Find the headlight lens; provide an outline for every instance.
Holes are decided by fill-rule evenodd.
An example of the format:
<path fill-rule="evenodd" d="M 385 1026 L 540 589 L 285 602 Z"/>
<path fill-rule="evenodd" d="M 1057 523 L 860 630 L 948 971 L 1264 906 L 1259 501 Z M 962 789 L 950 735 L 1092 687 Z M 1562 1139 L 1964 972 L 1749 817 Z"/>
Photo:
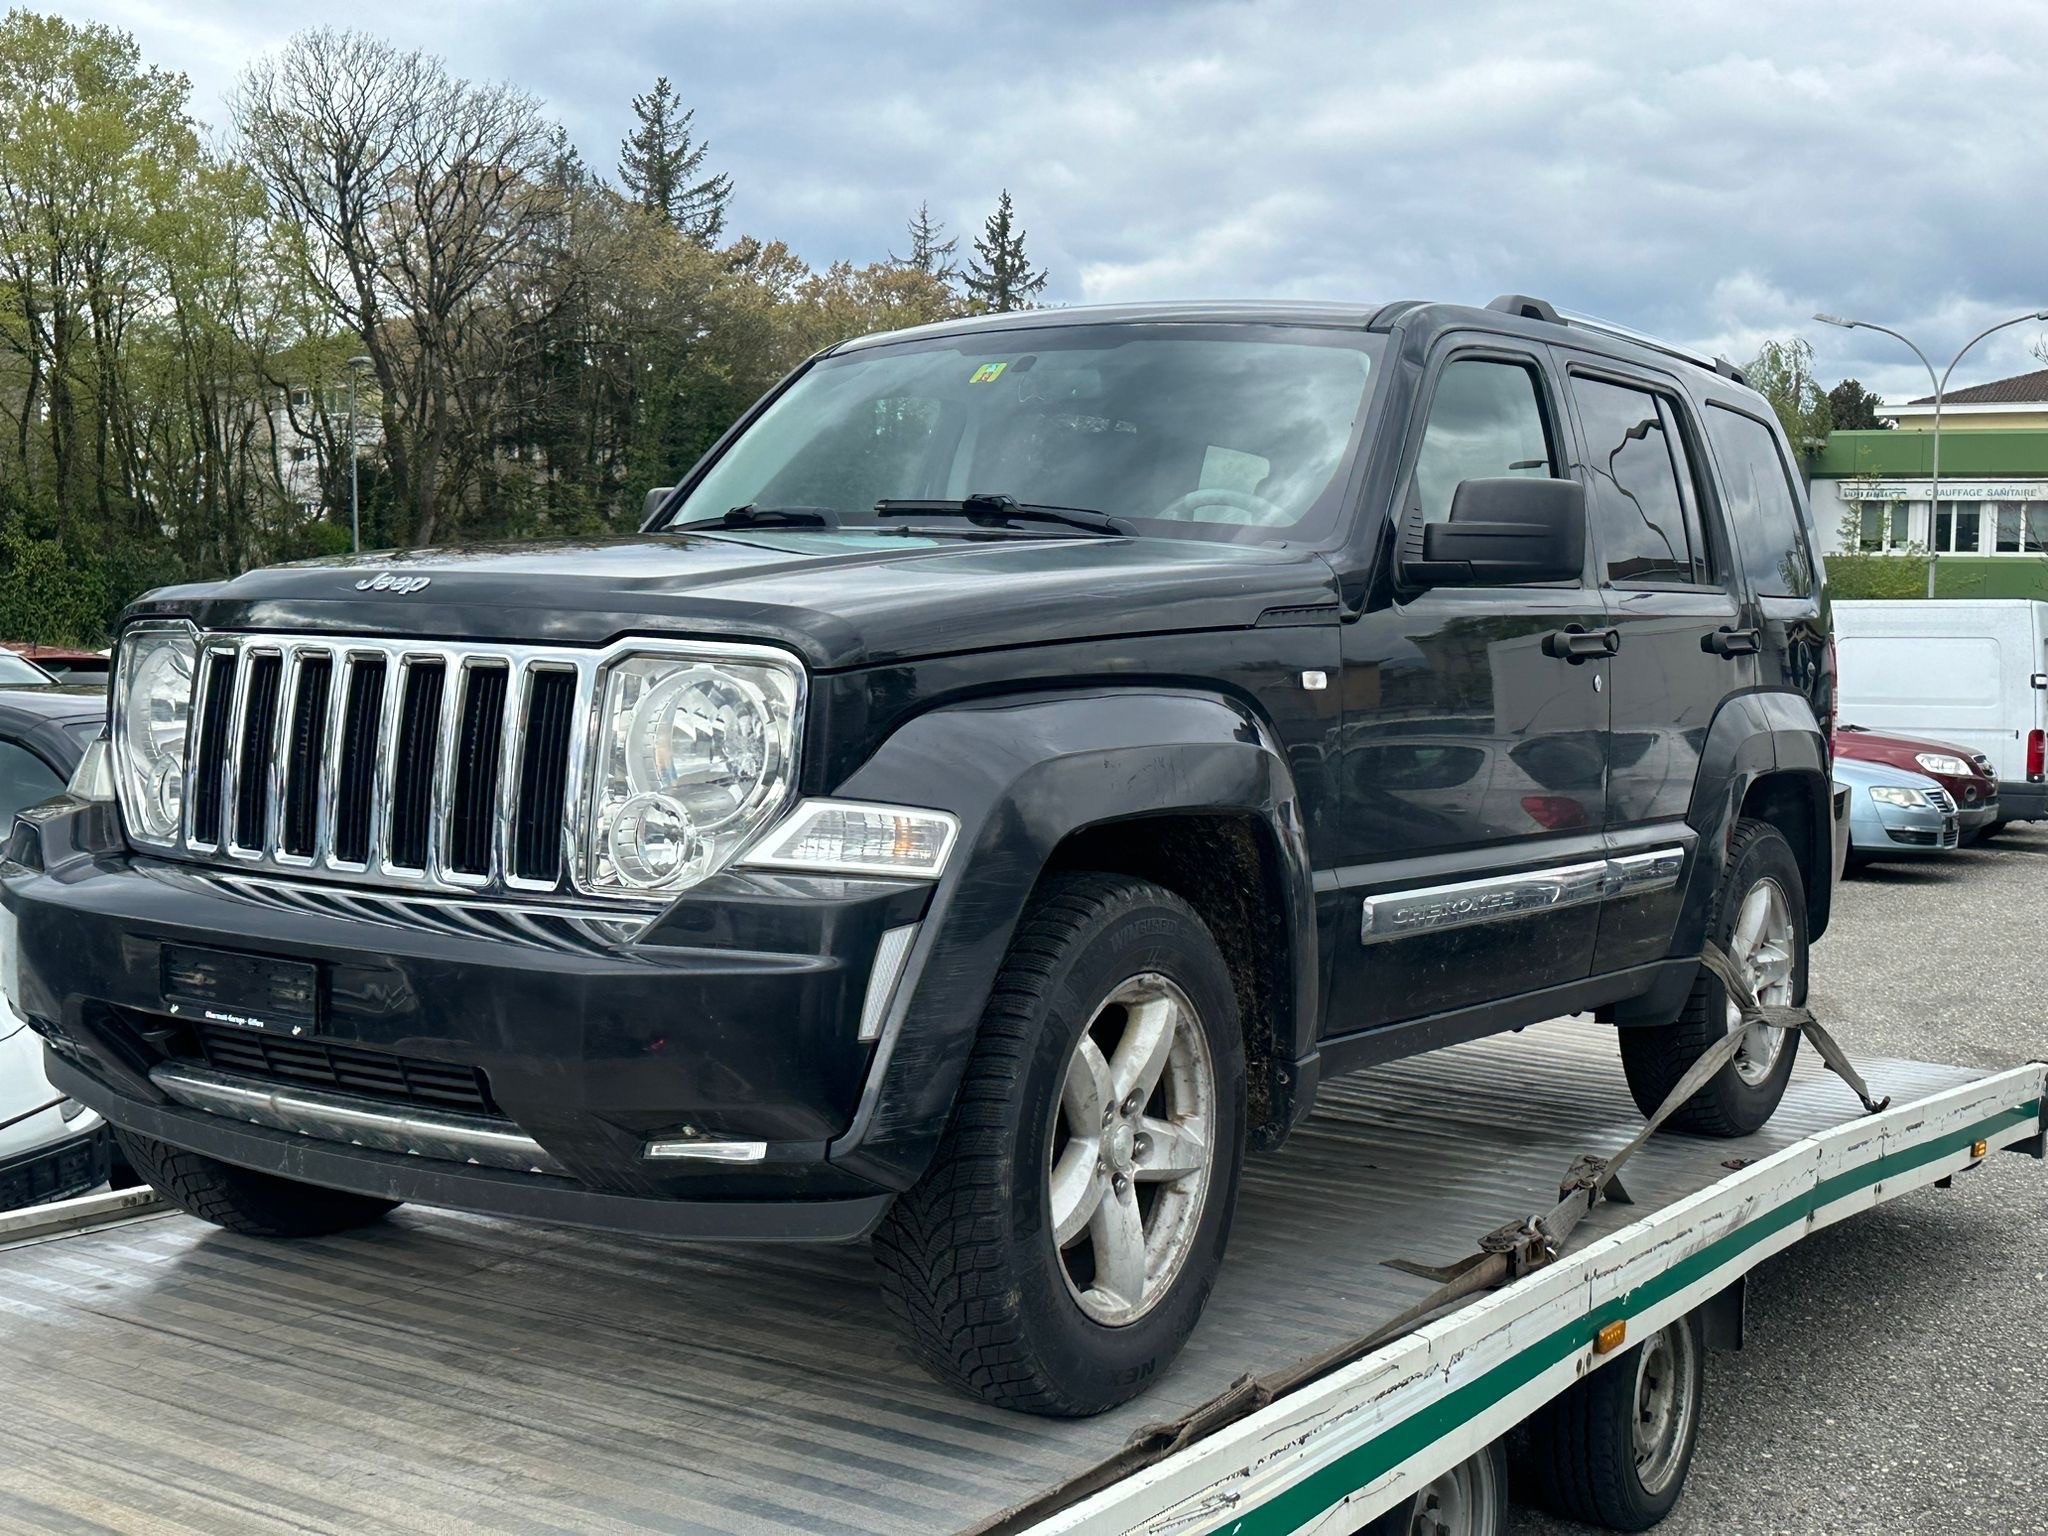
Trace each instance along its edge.
<path fill-rule="evenodd" d="M 602 683 L 598 765 L 593 780 L 586 878 L 592 891 L 662 894 L 687 889 L 721 868 L 787 803 L 793 780 L 803 674 L 792 660 L 647 653 L 626 656 L 606 669 Z"/>
<path fill-rule="evenodd" d="M 1903 807 L 1921 807 L 1929 803 L 1922 791 L 1908 787 L 1879 785 L 1870 788 L 1871 799 L 1879 803 Z"/>
<path fill-rule="evenodd" d="M 1916 761 L 1920 767 L 1932 773 L 1952 776 L 1967 777 L 1971 775 L 1970 765 L 1957 756 L 1935 753 L 1916 754 Z"/>
<path fill-rule="evenodd" d="M 113 718 L 116 784 L 130 836 L 141 842 L 168 845 L 176 843 L 182 819 L 186 753 L 197 650 L 196 635 L 189 624 L 150 624 L 133 625 L 123 637 Z"/>

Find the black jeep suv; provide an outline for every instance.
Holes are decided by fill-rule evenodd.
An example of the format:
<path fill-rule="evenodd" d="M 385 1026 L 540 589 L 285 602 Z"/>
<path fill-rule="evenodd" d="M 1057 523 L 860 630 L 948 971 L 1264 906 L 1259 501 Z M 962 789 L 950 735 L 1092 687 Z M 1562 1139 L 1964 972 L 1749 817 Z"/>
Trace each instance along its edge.
<path fill-rule="evenodd" d="M 17 821 L 0 876 L 20 946 L 10 1002 L 47 1038 L 52 1081 L 106 1116 L 150 1182 L 193 1213 L 242 1232 L 295 1236 L 366 1222 L 404 1201 L 696 1239 L 874 1240 L 892 1305 L 930 1368 L 994 1402 L 1056 1415 L 1096 1412 L 1137 1392 L 1182 1346 L 1219 1270 L 1245 1150 L 1281 1144 L 1330 1074 L 1580 1010 L 1613 1020 L 1637 1102 L 1652 1106 L 1738 1017 L 1696 959 L 1709 936 L 1729 948 L 1765 1001 L 1798 1001 L 1831 895 L 1828 614 L 1793 462 L 1769 408 L 1733 371 L 1515 295 L 1488 306 L 1202 306 L 1004 314 L 835 346 L 785 380 L 652 507 L 637 537 L 297 565 L 151 594 L 124 620 L 108 737 L 63 796 Z M 1721 1136 L 1760 1126 L 1782 1095 L 1797 1041 L 1760 1026 L 1682 1119 Z"/>

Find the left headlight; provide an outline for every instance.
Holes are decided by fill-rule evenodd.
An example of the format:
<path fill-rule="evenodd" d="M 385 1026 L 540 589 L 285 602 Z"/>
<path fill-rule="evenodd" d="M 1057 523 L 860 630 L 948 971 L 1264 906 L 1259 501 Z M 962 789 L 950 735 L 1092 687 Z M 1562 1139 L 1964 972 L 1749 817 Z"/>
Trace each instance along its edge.
<path fill-rule="evenodd" d="M 176 845 L 182 820 L 186 757 L 197 650 L 196 632 L 184 622 L 146 622 L 130 626 L 121 641 L 111 725 L 116 787 L 130 837 L 145 844 Z"/>
<path fill-rule="evenodd" d="M 1869 792 L 1872 799 L 1877 802 L 1902 807 L 1918 807 L 1930 804 L 1923 792 L 1915 788 L 1889 785 L 1878 785 L 1870 788 Z"/>
<path fill-rule="evenodd" d="M 599 715 L 583 862 L 584 883 L 593 893 L 662 895 L 684 890 L 719 870 L 788 804 L 794 781 L 804 680 L 798 663 L 769 654 L 672 654 L 653 650 L 623 656 L 606 667 L 599 690 Z"/>
<path fill-rule="evenodd" d="M 1972 773 L 1971 765 L 1956 756 L 1936 753 L 1916 754 L 1916 762 L 1923 769 L 1931 773 L 1959 777 L 1969 777 Z"/>

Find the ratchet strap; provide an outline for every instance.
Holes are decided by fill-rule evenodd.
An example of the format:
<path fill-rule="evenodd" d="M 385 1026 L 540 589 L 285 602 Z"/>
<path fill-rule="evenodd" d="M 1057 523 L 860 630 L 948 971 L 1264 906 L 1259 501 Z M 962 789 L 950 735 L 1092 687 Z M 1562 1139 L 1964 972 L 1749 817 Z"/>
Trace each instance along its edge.
<path fill-rule="evenodd" d="M 1876 1099 L 1833 1037 L 1807 1008 L 1760 1004 L 1737 965 L 1721 947 L 1709 940 L 1700 956 L 1702 966 L 1719 980 L 1739 1015 L 1739 1023 L 1702 1053 L 1632 1139 L 1611 1157 L 1579 1155 L 1565 1174 L 1552 1209 L 1511 1222 L 1482 1237 L 1475 1253 L 1447 1267 L 1431 1267 L 1400 1260 L 1385 1261 L 1385 1266 L 1437 1282 L 1436 1288 L 1372 1331 L 1261 1377 L 1247 1374 L 1176 1422 L 1143 1427 L 1119 1452 L 1080 1475 L 965 1532 L 962 1536 L 1006 1536 L 1082 1499 L 1252 1413 L 1291 1392 L 1365 1356 L 1457 1302 L 1508 1283 L 1558 1261 L 1576 1226 L 1600 1203 L 1631 1204 L 1616 1175 L 1658 1129 L 1734 1058 L 1748 1028 L 1757 1023 L 1799 1032 L 1813 1043 L 1827 1065 L 1849 1086 L 1869 1113 L 1880 1113 L 1891 1101 Z"/>

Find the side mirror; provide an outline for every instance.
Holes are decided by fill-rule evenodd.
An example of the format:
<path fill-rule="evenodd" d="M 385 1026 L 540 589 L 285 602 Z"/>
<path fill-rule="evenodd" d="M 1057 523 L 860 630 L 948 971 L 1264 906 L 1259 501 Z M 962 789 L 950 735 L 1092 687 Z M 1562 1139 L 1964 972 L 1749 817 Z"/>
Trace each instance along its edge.
<path fill-rule="evenodd" d="M 1578 481 L 1566 479 L 1503 477 L 1465 480 L 1455 488 L 1448 521 L 1424 525 L 1421 562 L 1409 561 L 1402 571 L 1405 584 L 1416 587 L 1449 586 L 1512 586 L 1579 579 L 1583 571 L 1585 544 L 1585 493 Z"/>
<path fill-rule="evenodd" d="M 643 505 L 643 523 L 651 519 L 674 490 L 674 485 L 650 489 L 646 494 Z"/>

